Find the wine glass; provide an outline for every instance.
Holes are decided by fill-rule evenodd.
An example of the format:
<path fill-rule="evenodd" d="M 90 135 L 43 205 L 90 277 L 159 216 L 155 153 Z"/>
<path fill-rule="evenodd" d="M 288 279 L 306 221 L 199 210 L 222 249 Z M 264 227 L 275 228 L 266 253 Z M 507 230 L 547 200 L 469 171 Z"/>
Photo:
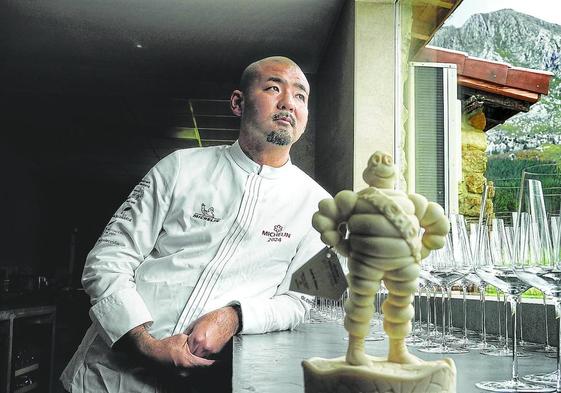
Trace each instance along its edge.
<path fill-rule="evenodd" d="M 554 258 L 561 259 L 561 218 L 557 216 L 550 218 L 550 228 L 552 233 L 553 253 Z M 526 375 L 523 379 L 533 382 L 542 383 L 558 387 L 558 381 L 559 372 L 556 369 L 555 371 L 546 373 L 541 373 Z M 547 357 L 553 357 L 558 359 L 559 347 L 559 341 L 557 348 L 553 347 L 556 351 L 552 352 L 545 351 Z M 561 315 L 561 309 L 557 302 L 555 305 L 556 318 L 558 322 Z M 559 388 L 556 389 L 559 391 Z"/>
<path fill-rule="evenodd" d="M 476 345 L 474 349 L 487 350 L 493 350 L 497 348 L 493 345 L 489 344 L 487 340 L 486 321 L 486 293 L 488 284 L 477 272 L 477 268 L 490 263 L 488 232 L 486 225 L 480 223 L 476 224 L 472 223 L 470 226 L 470 247 L 472 251 L 474 265 L 471 273 L 465 276 L 478 286 L 479 294 L 481 330 L 480 331 L 481 342 Z"/>
<path fill-rule="evenodd" d="M 434 252 L 434 256 L 429 263 L 424 264 L 430 266 L 429 279 L 436 283 L 440 286 L 441 290 L 442 318 L 442 331 L 440 344 L 434 347 L 421 347 L 418 351 L 430 353 L 453 353 L 457 354 L 470 352 L 464 348 L 455 348 L 448 345 L 446 316 L 447 316 L 449 308 L 447 307 L 445 294 L 449 294 L 450 290 L 452 284 L 460 279 L 467 274 L 468 270 L 461 267 L 465 265 L 460 265 L 456 259 L 454 253 L 451 234 L 446 237 L 446 243 L 443 248 Z"/>
<path fill-rule="evenodd" d="M 560 192 L 551 190 L 558 190 L 561 185 L 561 176 L 554 165 L 545 164 L 524 169 L 519 202 L 519 212 L 522 217 L 522 211 L 528 211 L 530 218 L 527 222 L 521 218 L 520 227 L 527 225 L 527 240 L 528 258 L 521 261 L 516 270 L 521 278 L 540 290 L 553 299 L 557 312 L 561 307 L 561 229 L 557 206 L 561 207 L 559 200 Z M 557 356 L 557 369 L 554 373 L 531 375 L 524 377 L 525 380 L 551 384 L 556 387 L 556 391 L 561 391 L 561 360 L 558 343 Z M 561 338 L 561 321 L 558 317 L 558 334 Z M 542 184 L 546 184 L 545 191 Z"/>
<path fill-rule="evenodd" d="M 489 249 L 486 255 L 489 261 L 489 266 L 493 265 L 508 266 L 512 261 L 512 241 L 512 228 L 504 226 L 504 219 L 498 219 L 494 218 L 490 220 L 492 231 L 485 232 L 486 238 L 482 240 L 482 246 Z M 503 292 L 504 322 L 505 337 L 501 342 L 500 337 L 497 338 L 498 344 L 502 343 L 502 347 L 498 349 L 494 347 L 483 349 L 481 353 L 488 356 L 505 357 L 511 357 L 513 349 L 509 347 L 509 331 L 508 327 L 510 299 L 509 294 L 504 292 L 500 286 L 495 285 L 498 299 L 500 299 L 498 293 Z M 517 357 L 525 357 L 529 355 L 524 352 L 518 351 Z M 529 288 L 528 286 L 521 288 L 520 294 Z M 517 302 L 520 303 L 520 296 L 517 296 Z"/>
<path fill-rule="evenodd" d="M 470 245 L 475 265 L 471 274 L 465 277 L 476 277 L 477 283 L 479 289 L 480 301 L 481 327 L 481 336 L 482 340 L 477 347 L 484 351 L 497 349 L 495 346 L 488 344 L 487 340 L 486 321 L 486 292 L 488 284 L 477 271 L 480 267 L 489 265 L 491 261 L 490 249 L 488 233 L 488 228 L 486 222 L 487 213 L 490 200 L 493 196 L 495 188 L 485 182 L 483 190 L 478 223 L 474 223 L 470 224 Z"/>
<path fill-rule="evenodd" d="M 544 327 L 544 331 L 545 341 L 544 345 L 538 348 L 533 349 L 534 352 L 546 353 L 547 354 L 552 354 L 557 352 L 557 348 L 551 345 L 549 339 L 549 330 L 548 313 L 547 294 L 543 293 Z"/>
<path fill-rule="evenodd" d="M 511 379 L 499 381 L 482 381 L 475 384 L 478 388 L 489 391 L 502 392 L 551 392 L 551 388 L 519 380 L 518 369 L 517 328 L 517 309 L 518 301 L 522 293 L 532 285 L 521 279 L 516 273 L 515 268 L 526 256 L 525 240 L 527 232 L 521 227 L 515 226 L 515 237 L 514 248 L 509 243 L 503 220 L 497 220 L 493 222 L 496 226 L 490 229 L 490 237 L 491 263 L 478 267 L 477 272 L 484 280 L 498 288 L 506 295 L 511 308 L 512 332 L 512 372 Z M 522 223 L 522 217 L 518 217 Z"/>
<path fill-rule="evenodd" d="M 436 310 L 434 296 L 437 286 L 432 280 L 434 280 L 425 269 L 422 269 L 420 273 L 420 281 L 423 282 L 423 287 L 425 291 L 425 299 L 426 331 L 419 334 L 422 341 L 418 344 L 414 346 L 425 348 L 432 347 L 438 346 L 437 345 L 432 338 L 436 335 L 436 313 L 433 314 L 433 309 Z M 428 262 L 427 259 L 432 258 L 433 252 L 424 260 L 423 265 Z M 419 303 L 419 308 L 420 316 L 422 316 L 422 306 L 420 301 Z M 433 307 L 431 307 L 431 297 L 432 299 L 432 303 Z M 434 331 L 430 328 L 434 326 Z M 420 329 L 423 328 L 421 323 Z"/>
<path fill-rule="evenodd" d="M 479 347 L 480 344 L 468 338 L 467 325 L 467 303 L 466 298 L 467 286 L 475 280 L 469 278 L 470 275 L 478 277 L 471 272 L 474 272 L 473 255 L 467 230 L 466 220 L 462 214 L 451 214 L 449 219 L 451 224 L 451 234 L 454 258 L 456 262 L 456 269 L 462 273 L 462 278 L 458 281 L 462 289 L 463 323 L 462 336 L 455 344 L 467 349 L 474 349 Z M 476 285 L 479 281 L 477 279 Z"/>

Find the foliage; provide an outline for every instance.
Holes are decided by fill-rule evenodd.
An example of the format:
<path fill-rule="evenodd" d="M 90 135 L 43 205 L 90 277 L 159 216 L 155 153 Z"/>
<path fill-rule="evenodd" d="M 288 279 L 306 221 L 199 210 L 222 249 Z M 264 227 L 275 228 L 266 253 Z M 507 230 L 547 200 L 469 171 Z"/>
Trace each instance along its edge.
<path fill-rule="evenodd" d="M 518 199 L 519 197 L 518 190 L 520 186 L 520 181 L 516 179 L 509 179 L 509 181 L 501 181 L 499 185 L 495 185 L 495 194 L 493 200 L 493 209 L 495 214 L 500 218 L 508 217 L 509 212 L 517 211 L 518 207 Z"/>
<path fill-rule="evenodd" d="M 523 299 L 524 298 L 528 298 L 541 299 L 543 298 L 543 293 L 537 289 L 532 287 L 533 288 L 530 288 L 522 294 Z M 488 285 L 485 292 L 487 296 L 496 295 L 498 291 L 494 286 Z"/>
<path fill-rule="evenodd" d="M 512 160 L 503 156 L 492 156 L 488 158 L 487 169 L 485 176 L 489 180 L 496 181 L 500 179 L 520 179 L 523 170 L 527 167 L 543 163 L 545 162 L 532 159 L 518 159 Z"/>
<path fill-rule="evenodd" d="M 516 158 L 516 159 L 528 161 L 538 161 L 540 160 L 542 156 L 542 152 L 538 151 L 540 150 L 528 149 L 530 150 L 521 150 L 514 153 Z"/>
<path fill-rule="evenodd" d="M 495 193 L 493 200 L 494 212 L 497 214 L 516 211 L 518 208 L 519 189 L 523 170 L 534 165 L 547 164 L 551 164 L 555 161 L 545 160 L 546 156 L 542 155 L 540 160 L 513 160 L 506 158 L 499 158 L 493 157 L 489 158 L 487 167 L 486 178 L 494 183 Z M 545 197 L 546 208 L 548 212 L 553 212 L 558 211 L 561 201 L 561 172 L 553 166 L 541 171 L 541 175 L 534 177 L 541 181 Z M 555 157 L 559 160 L 559 154 Z M 561 146 L 554 146 L 557 148 Z"/>
<path fill-rule="evenodd" d="M 547 144 L 542 146 L 543 148 L 542 157 L 544 160 L 551 161 L 556 163 L 560 171 L 561 171 L 561 145 L 555 145 Z"/>

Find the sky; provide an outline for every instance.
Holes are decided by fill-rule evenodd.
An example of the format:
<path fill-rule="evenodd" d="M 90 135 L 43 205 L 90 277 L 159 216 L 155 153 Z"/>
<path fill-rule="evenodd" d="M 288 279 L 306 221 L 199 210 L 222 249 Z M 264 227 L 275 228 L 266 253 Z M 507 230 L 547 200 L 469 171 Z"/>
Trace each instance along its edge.
<path fill-rule="evenodd" d="M 516 11 L 531 15 L 545 21 L 561 25 L 561 0 L 463 0 L 459 7 L 455 10 L 453 14 L 446 20 L 445 25 L 453 25 L 459 28 L 472 14 L 479 13 L 486 13 L 506 8 L 510 8 Z"/>

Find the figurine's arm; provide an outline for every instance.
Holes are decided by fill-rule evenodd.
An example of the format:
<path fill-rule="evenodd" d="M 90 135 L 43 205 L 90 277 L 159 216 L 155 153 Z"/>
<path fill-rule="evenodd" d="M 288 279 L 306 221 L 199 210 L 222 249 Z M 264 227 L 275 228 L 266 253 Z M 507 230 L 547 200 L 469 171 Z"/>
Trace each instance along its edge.
<path fill-rule="evenodd" d="M 443 247 L 445 243 L 445 238 L 449 231 L 450 224 L 442 207 L 438 203 L 430 202 L 423 196 L 418 194 L 409 194 L 409 198 L 415 206 L 415 214 L 419 220 L 420 225 L 424 230 L 422 241 L 421 258 L 424 258 L 428 256 L 431 250 L 435 250 Z"/>
<path fill-rule="evenodd" d="M 352 214 L 356 205 L 358 195 L 350 190 L 343 190 L 336 194 L 335 198 L 331 199 L 325 199 L 319 202 L 318 206 L 319 210 L 312 216 L 312 225 L 317 231 L 321 233 L 321 240 L 328 245 L 336 248 L 338 252 L 345 256 L 348 256 L 349 250 L 349 240 L 345 239 L 346 223 Z"/>

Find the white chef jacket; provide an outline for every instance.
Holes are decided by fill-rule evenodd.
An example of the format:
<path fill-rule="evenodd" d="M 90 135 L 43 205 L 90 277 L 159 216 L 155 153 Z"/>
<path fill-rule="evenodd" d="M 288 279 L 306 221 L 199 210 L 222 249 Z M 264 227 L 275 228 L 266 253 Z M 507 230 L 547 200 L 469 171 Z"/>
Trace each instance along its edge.
<path fill-rule="evenodd" d="M 289 162 L 279 168 L 259 165 L 247 157 L 237 142 L 233 145 L 179 150 L 163 159 L 144 177 L 113 216 L 87 258 L 82 279 L 83 286 L 91 298 L 92 306 L 89 313 L 93 323 L 61 377 L 64 388 L 73 392 L 159 391 L 157 384 L 146 372 L 129 364 L 126 354 L 111 350 L 111 346 L 133 328 L 148 321 L 150 334 L 159 339 L 183 332 L 191 322 L 205 313 L 230 304 L 239 304 L 242 310 L 243 334 L 260 333 L 294 328 L 305 317 L 306 305 L 299 294 L 288 291 L 292 273 L 323 247 L 318 234 L 311 226 L 311 217 L 321 199 L 328 198 L 329 194 L 302 171 Z"/>

